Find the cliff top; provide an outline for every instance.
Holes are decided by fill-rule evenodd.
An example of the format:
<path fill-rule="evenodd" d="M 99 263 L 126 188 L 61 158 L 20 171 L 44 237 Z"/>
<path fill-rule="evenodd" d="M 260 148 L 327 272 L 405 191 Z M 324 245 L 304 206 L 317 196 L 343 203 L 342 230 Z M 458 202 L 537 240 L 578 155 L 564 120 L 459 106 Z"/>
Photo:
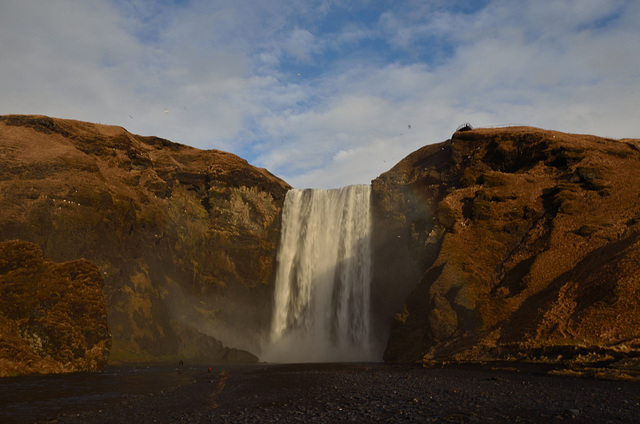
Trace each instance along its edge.
<path fill-rule="evenodd" d="M 602 159 L 607 163 L 606 156 L 616 156 L 612 148 L 617 152 L 623 152 L 629 149 L 640 153 L 640 139 L 627 138 L 615 139 L 585 134 L 573 134 L 527 126 L 513 126 L 511 127 L 487 128 L 477 128 L 466 131 L 458 131 L 453 134 L 451 139 L 440 143 L 427 145 L 411 153 L 397 164 L 390 170 L 380 176 L 395 174 L 403 174 L 411 170 L 412 166 L 416 166 L 423 160 L 429 157 L 429 164 L 440 161 L 443 167 L 446 162 L 444 153 L 440 155 L 437 154 L 439 150 L 445 151 L 452 143 L 461 142 L 471 145 L 479 145 L 492 142 L 512 143 L 513 140 L 527 139 L 531 141 L 543 141 L 550 147 L 573 150 L 577 154 L 576 149 L 588 149 L 594 153 L 602 153 L 606 155 Z M 496 159 L 509 159 L 505 157 Z"/>
<path fill-rule="evenodd" d="M 37 115 L 2 115 L 0 121 L 4 135 L 0 141 L 13 162 L 19 164 L 21 159 L 29 163 L 39 163 L 63 157 L 72 158 L 83 153 L 108 159 L 114 157 L 114 151 L 122 151 L 134 162 L 138 159 L 138 165 L 134 164 L 134 170 L 141 170 L 145 162 L 150 160 L 159 165 L 169 168 L 179 169 L 185 166 L 207 170 L 221 176 L 243 171 L 260 174 L 259 178 L 284 187 L 288 185 L 265 169 L 252 166 L 245 160 L 233 154 L 215 149 L 203 150 L 177 143 L 154 136 L 141 136 L 132 134 L 122 127 Z M 12 151 L 19 152 L 20 156 L 10 155 Z M 47 143 L 47 148 L 43 149 L 43 143 Z M 15 147 L 16 143 L 20 144 L 19 148 Z"/>

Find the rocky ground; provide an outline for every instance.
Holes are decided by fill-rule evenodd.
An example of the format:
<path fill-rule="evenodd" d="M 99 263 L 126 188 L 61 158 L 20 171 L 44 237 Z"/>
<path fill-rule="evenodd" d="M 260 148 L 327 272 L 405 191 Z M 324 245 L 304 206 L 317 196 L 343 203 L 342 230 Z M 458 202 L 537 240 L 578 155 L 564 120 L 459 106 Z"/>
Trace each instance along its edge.
<path fill-rule="evenodd" d="M 425 368 L 403 365 L 353 364 L 310 364 L 306 365 L 256 365 L 216 367 L 209 374 L 205 368 L 193 372 L 193 379 L 171 389 L 159 390 L 142 395 L 125 395 L 106 403 L 68 409 L 42 422 L 51 423 L 119 423 L 124 422 L 157 423 L 350 422 L 527 423 L 625 423 L 640 422 L 640 383 L 630 381 L 612 381 L 549 375 L 549 366 L 503 364 Z"/>

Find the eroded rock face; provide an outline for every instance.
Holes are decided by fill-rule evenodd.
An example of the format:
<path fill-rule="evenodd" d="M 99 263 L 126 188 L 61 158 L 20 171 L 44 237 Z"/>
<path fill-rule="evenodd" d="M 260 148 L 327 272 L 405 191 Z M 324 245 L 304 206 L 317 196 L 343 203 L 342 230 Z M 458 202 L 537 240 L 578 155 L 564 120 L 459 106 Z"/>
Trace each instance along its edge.
<path fill-rule="evenodd" d="M 6 376 L 30 373 L 42 373 L 84 371 L 96 371 L 104 367 L 108 360 L 111 343 L 111 336 L 107 321 L 107 311 L 102 289 L 103 281 L 99 269 L 95 264 L 83 259 L 58 264 L 43 258 L 42 250 L 34 244 L 17 240 L 0 243 L 0 340 L 0 376 Z"/>
<path fill-rule="evenodd" d="M 373 181 L 376 250 L 374 300 L 380 303 L 390 295 L 393 301 L 382 320 L 394 314 L 384 359 L 391 361 L 414 361 L 436 359 L 476 360 L 516 357 L 557 358 L 596 352 L 594 359 L 616 356 L 616 352 L 638 352 L 640 341 L 640 140 L 615 140 L 554 132 L 525 127 L 499 129 L 481 129 L 455 133 L 451 140 L 422 148 Z M 385 262 L 391 251 L 398 257 Z"/>
<path fill-rule="evenodd" d="M 109 323 L 113 336 L 112 359 L 118 361 L 162 360 L 181 357 L 186 352 L 202 357 L 210 353 L 195 332 L 175 330 L 186 326 L 197 332 L 212 335 L 228 345 L 254 351 L 269 324 L 271 309 L 271 286 L 280 222 L 280 212 L 288 185 L 265 170 L 254 167 L 235 155 L 215 150 L 203 151 L 158 138 L 133 135 L 122 128 L 39 116 L 12 116 L 0 116 L 0 240 L 21 239 L 33 242 L 42 248 L 46 256 L 58 262 L 85 258 L 98 265 L 103 276 Z M 192 346 L 203 346 L 204 351 L 194 352 Z"/>

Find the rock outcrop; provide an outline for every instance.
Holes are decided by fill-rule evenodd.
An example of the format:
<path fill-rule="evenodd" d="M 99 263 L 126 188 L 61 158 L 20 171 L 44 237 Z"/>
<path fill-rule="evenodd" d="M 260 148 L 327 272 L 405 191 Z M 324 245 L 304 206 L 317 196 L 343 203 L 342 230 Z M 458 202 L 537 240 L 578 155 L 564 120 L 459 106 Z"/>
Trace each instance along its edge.
<path fill-rule="evenodd" d="M 96 371 L 104 367 L 108 360 L 111 343 L 111 336 L 107 321 L 107 311 L 102 289 L 103 279 L 97 266 L 89 261 L 81 259 L 58 264 L 45 259 L 40 248 L 34 244 L 22 241 L 7 241 L 0 243 L 0 377 L 20 374 L 83 371 Z"/>
<path fill-rule="evenodd" d="M 587 358 L 593 361 L 620 360 L 640 353 L 640 140 L 615 140 L 583 135 L 575 135 L 524 127 L 479 129 L 455 133 L 450 141 L 422 147 L 373 182 L 375 259 L 374 304 L 383 307 L 381 322 L 393 316 L 385 357 L 389 361 L 470 360 L 524 358 L 543 360 Z"/>
<path fill-rule="evenodd" d="M 133 135 L 122 128 L 39 116 L 0 116 L 0 241 L 18 239 L 29 241 L 41 247 L 45 256 L 58 262 L 85 258 L 98 266 L 104 279 L 104 291 L 113 339 L 111 359 L 115 361 L 169 360 L 187 355 L 224 361 L 230 359 L 256 360 L 255 356 L 223 349 L 204 334 L 212 335 L 227 345 L 251 350 L 258 346 L 270 321 L 272 281 L 282 204 L 288 185 L 265 170 L 254 167 L 235 155 L 215 150 L 203 151 L 158 138 Z M 212 349 L 220 353 L 211 356 Z"/>

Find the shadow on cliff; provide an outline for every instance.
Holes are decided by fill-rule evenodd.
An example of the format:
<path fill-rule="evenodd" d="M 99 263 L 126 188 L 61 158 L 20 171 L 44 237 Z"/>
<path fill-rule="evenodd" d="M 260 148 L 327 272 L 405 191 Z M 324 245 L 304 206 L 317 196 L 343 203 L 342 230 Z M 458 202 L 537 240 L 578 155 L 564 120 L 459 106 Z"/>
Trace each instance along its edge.
<path fill-rule="evenodd" d="M 372 303 L 375 343 L 384 352 L 387 346 L 393 325 L 398 319 L 402 322 L 408 312 L 406 302 L 412 299 L 420 299 L 422 303 L 426 297 L 410 295 L 416 291 L 427 295 L 430 285 L 423 281 L 435 281 L 442 269 L 432 269 L 425 275 L 439 256 L 446 229 L 438 220 L 446 221 L 441 217 L 436 217 L 436 209 L 440 194 L 426 190 L 421 186 L 432 182 L 429 175 L 426 180 L 411 184 L 394 193 L 385 189 L 381 179 L 374 181 L 375 196 L 372 195 L 372 238 L 373 258 Z M 423 348 L 422 343 L 408 343 L 402 348 L 398 349 L 398 354 L 403 357 L 410 357 L 403 353 Z M 410 337 L 406 340 L 421 340 L 424 336 L 417 333 L 424 333 L 424 329 L 415 328 L 412 332 L 417 339 Z M 436 160 L 449 153 L 447 150 L 438 151 Z M 428 307 L 427 303 L 411 305 L 421 310 Z M 393 201 L 402 205 L 402 209 L 394 209 Z M 399 197 L 395 200 L 389 200 L 394 195 Z"/>
<path fill-rule="evenodd" d="M 580 323 L 582 317 L 588 309 L 598 303 L 615 305 L 616 292 L 623 274 L 619 266 L 621 259 L 628 255 L 630 249 L 640 242 L 640 233 L 636 232 L 625 237 L 600 247 L 587 254 L 576 266 L 556 278 L 545 288 L 538 293 L 527 298 L 511 316 L 504 326 L 499 342 L 506 344 L 517 342 L 524 342 L 534 339 L 561 339 L 568 343 L 579 343 L 584 341 L 574 328 L 570 328 L 571 322 Z M 565 297 L 561 292 L 571 291 L 566 300 L 571 306 L 567 306 L 569 312 L 563 323 L 555 321 L 549 326 L 545 326 L 545 317 L 557 302 Z"/>

